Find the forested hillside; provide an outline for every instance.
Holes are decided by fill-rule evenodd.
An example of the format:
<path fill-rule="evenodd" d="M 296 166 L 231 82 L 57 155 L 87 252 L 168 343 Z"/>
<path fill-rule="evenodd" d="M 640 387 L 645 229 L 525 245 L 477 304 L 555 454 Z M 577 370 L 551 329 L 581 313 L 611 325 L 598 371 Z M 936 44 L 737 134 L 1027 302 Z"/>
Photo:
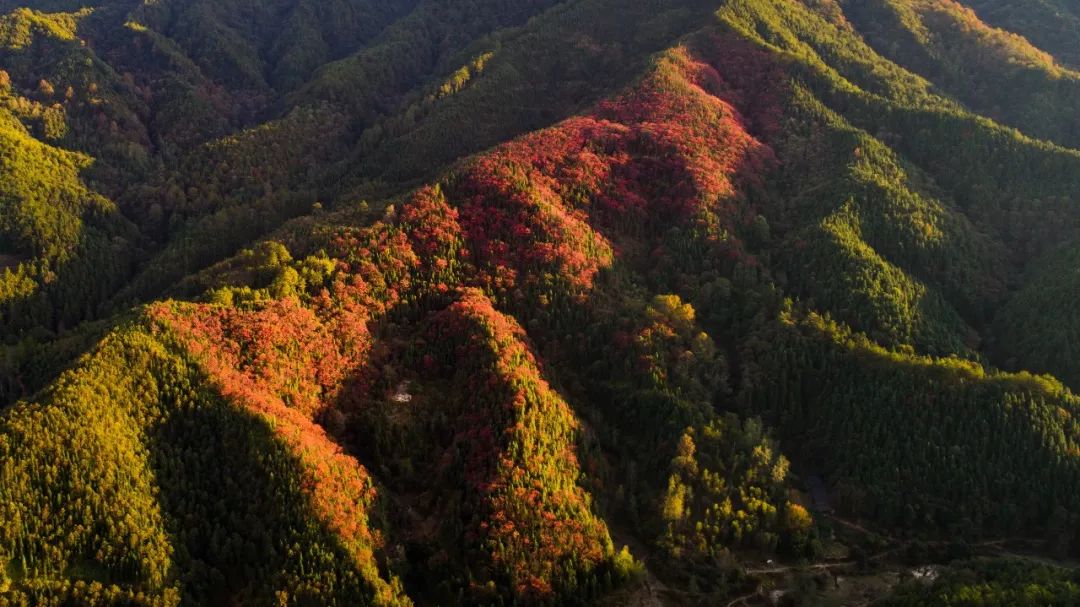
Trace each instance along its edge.
<path fill-rule="evenodd" d="M 340 0 L 0 0 L 0 605 L 955 605 L 1071 605 L 1080 602 L 1080 346 L 1080 53 L 1080 6 L 1071 0 Z"/>

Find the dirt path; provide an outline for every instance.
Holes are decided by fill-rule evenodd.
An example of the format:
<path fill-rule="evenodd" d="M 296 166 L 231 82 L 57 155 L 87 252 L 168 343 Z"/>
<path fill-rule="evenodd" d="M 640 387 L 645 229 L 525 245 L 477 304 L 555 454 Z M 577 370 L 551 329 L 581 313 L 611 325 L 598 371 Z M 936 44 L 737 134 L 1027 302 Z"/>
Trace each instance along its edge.
<path fill-rule="evenodd" d="M 726 607 L 735 607 L 740 604 L 745 604 L 745 600 L 746 601 L 760 595 L 757 593 L 751 593 L 733 599 L 728 603 L 727 603 Z"/>
<path fill-rule="evenodd" d="M 746 569 L 745 572 L 751 575 L 776 575 L 796 571 L 812 571 L 829 570 L 833 568 L 856 566 L 857 561 L 844 561 L 833 563 L 822 563 L 799 565 L 793 565 Z"/>
<path fill-rule="evenodd" d="M 891 542 L 896 542 L 896 539 L 883 533 L 873 531 L 856 522 L 840 517 L 834 514 L 825 514 L 823 516 L 840 525 L 868 536 L 874 536 L 886 539 Z"/>
<path fill-rule="evenodd" d="M 610 530 L 617 547 L 626 545 L 642 565 L 643 575 L 638 583 L 628 588 L 611 602 L 603 605 L 634 607 L 671 607 L 700 602 L 705 597 L 670 588 L 654 575 L 649 565 L 650 558 L 654 556 L 649 548 L 632 535 L 611 526 Z M 849 559 L 803 564 L 781 565 L 748 568 L 744 570 L 747 575 L 770 576 L 780 576 L 796 572 L 826 572 L 834 576 L 841 570 L 854 568 L 868 562 L 880 563 L 898 555 L 910 545 L 912 540 L 898 539 L 877 531 L 873 531 L 857 522 L 828 513 L 827 518 L 836 524 L 867 536 L 885 539 L 890 544 L 888 549 L 863 559 Z M 1022 538 L 1000 538 L 985 540 L 970 544 L 971 548 L 984 550 L 1005 557 L 1021 559 L 1064 568 L 1080 568 L 1080 562 L 1057 560 L 1047 557 L 1010 550 L 1006 545 L 1011 542 L 1025 542 L 1031 540 Z M 758 591 L 732 598 L 723 603 L 727 607 L 747 607 L 754 604 L 754 599 L 762 597 Z M 923 541 L 927 545 L 944 545 L 950 542 L 943 541 Z M 876 599 L 859 605 L 871 605 Z"/>

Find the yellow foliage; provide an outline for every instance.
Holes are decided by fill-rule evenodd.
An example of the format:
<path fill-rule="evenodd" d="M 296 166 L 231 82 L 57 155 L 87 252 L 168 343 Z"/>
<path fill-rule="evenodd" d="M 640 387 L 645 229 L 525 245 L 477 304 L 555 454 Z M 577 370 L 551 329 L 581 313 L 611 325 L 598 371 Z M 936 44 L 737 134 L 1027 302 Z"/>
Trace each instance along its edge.
<path fill-rule="evenodd" d="M 802 506 L 793 502 L 789 502 L 785 510 L 784 517 L 785 528 L 795 532 L 806 532 L 813 526 L 813 519 L 809 512 Z"/>

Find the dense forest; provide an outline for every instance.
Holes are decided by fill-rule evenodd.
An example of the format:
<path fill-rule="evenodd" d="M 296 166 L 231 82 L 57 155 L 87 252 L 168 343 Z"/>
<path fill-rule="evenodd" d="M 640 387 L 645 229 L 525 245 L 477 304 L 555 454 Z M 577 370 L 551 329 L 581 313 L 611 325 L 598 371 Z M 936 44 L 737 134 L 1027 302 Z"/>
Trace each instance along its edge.
<path fill-rule="evenodd" d="M 1071 0 L 0 0 L 0 607 L 239 605 L 1077 605 L 1080 591 L 1080 306 L 1080 14 Z"/>

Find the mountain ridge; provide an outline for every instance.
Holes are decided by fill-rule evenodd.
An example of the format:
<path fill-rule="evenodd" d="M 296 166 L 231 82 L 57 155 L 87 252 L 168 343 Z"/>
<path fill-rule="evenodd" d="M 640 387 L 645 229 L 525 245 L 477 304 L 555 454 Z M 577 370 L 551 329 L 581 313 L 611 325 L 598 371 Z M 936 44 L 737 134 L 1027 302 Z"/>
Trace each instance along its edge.
<path fill-rule="evenodd" d="M 1066 560 L 1080 550 L 1080 450 L 1072 294 L 1080 158 L 1070 106 L 1076 94 L 1068 3 L 973 0 L 651 0 L 621 7 L 611 0 L 495 0 L 192 2 L 0 2 L 0 261 L 0 361 L 0 605 L 357 604 L 710 604 L 783 592 L 794 605 L 877 599 L 895 605 L 939 604 L 947 595 L 985 589 L 981 604 L 1071 604 L 1079 581 Z M 900 579 L 923 565 L 940 568 L 928 584 Z M 814 570 L 857 580 L 814 584 Z M 1037 599 L 1021 595 L 1025 579 L 1038 585 Z M 1050 9 L 1066 16 L 1055 29 L 1045 19 Z"/>

